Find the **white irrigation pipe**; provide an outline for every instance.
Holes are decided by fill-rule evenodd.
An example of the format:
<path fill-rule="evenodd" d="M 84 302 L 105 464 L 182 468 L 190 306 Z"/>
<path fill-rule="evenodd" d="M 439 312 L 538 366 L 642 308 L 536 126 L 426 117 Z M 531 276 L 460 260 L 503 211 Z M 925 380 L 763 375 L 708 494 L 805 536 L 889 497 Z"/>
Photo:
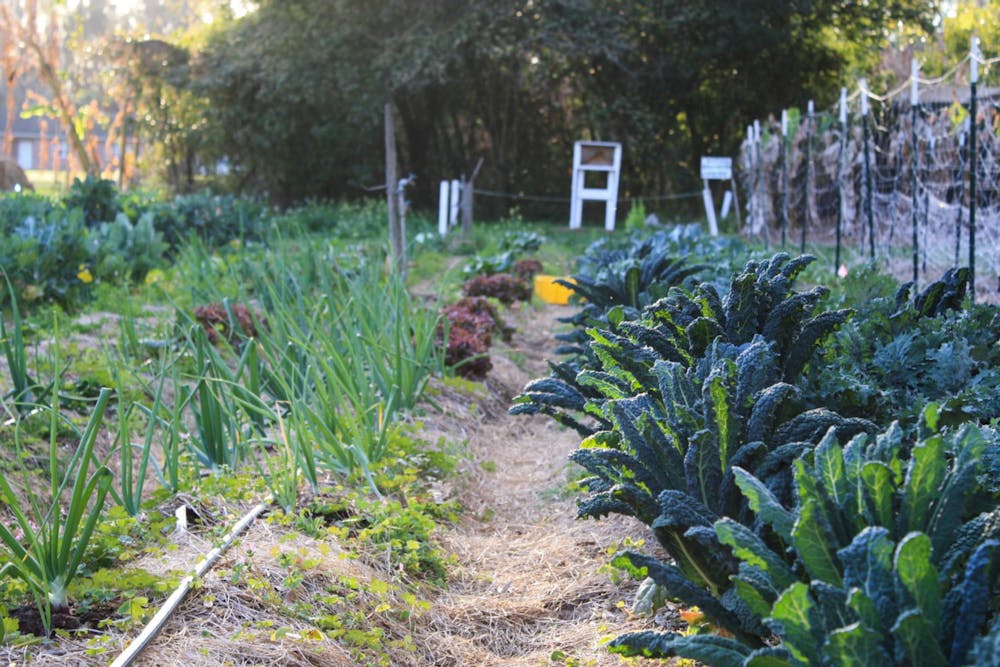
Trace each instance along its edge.
<path fill-rule="evenodd" d="M 152 640 L 179 605 L 191 587 L 195 579 L 204 575 L 247 527 L 271 505 L 274 499 L 270 496 L 253 508 L 224 536 L 221 544 L 209 552 L 196 566 L 194 571 L 186 576 L 142 631 L 108 667 L 126 667 L 131 664 L 148 643 Z"/>

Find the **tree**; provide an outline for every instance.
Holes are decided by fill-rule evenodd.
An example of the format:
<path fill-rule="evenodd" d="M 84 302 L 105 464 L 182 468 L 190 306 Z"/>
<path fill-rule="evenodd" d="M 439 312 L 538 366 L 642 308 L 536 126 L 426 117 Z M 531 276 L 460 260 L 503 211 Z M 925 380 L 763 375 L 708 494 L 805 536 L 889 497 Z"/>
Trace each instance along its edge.
<path fill-rule="evenodd" d="M 72 151 L 82 170 L 89 174 L 98 175 L 101 167 L 88 153 L 85 140 L 85 129 L 79 121 L 78 109 L 64 87 L 60 72 L 61 54 L 60 17 L 54 4 L 49 5 L 47 14 L 40 15 L 38 0 L 8 0 L 0 6 L 0 34 L 9 42 L 23 45 L 34 73 L 48 90 L 52 106 L 55 110 L 66 134 Z"/>
<path fill-rule="evenodd" d="M 16 113 L 17 103 L 17 85 L 24 65 L 22 52 L 13 40 L 6 39 L 0 47 L 0 68 L 4 81 L 4 96 L 6 111 L 5 124 L 0 155 L 9 157 L 13 157 L 13 125 Z"/>
<path fill-rule="evenodd" d="M 431 3 L 414 0 L 266 0 L 259 10 L 216 36 L 198 62 L 197 89 L 210 100 L 209 126 L 219 152 L 231 156 L 244 184 L 265 188 L 282 203 L 310 196 L 345 196 L 356 183 L 377 183 L 382 151 L 378 144 L 382 104 L 390 99 L 400 120 L 401 165 L 418 173 L 417 201 L 432 202 L 437 179 L 469 172 L 479 157 L 487 159 L 479 182 L 499 190 L 535 194 L 569 191 L 569 148 L 575 138 L 617 140 L 625 143 L 624 195 L 692 189 L 698 156 L 710 152 L 731 153 L 739 143 L 747 120 L 810 96 L 828 103 L 848 72 L 865 68 L 888 38 L 887 26 L 899 20 L 927 26 L 934 4 L 912 0 L 870 0 L 864 3 L 842 0 L 632 0 L 443 0 Z"/>

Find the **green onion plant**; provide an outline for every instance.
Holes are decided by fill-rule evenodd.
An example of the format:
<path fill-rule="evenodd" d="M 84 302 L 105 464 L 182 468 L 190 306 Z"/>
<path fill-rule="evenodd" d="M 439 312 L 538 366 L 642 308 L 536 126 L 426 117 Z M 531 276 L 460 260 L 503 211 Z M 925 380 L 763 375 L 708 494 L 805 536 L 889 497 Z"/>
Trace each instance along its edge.
<path fill-rule="evenodd" d="M 61 456 L 57 434 L 61 421 L 58 394 L 54 395 L 50 413 L 49 467 L 49 494 L 47 498 L 40 497 L 28 482 L 29 472 L 22 466 L 23 485 L 22 492 L 28 499 L 26 507 L 6 475 L 0 475 L 0 501 L 14 518 L 15 527 L 0 523 L 0 543 L 5 551 L 6 561 L 0 570 L 0 574 L 20 578 L 34 595 L 45 629 L 51 632 L 52 612 L 65 612 L 69 610 L 68 587 L 79 571 L 87 546 L 101 516 L 113 479 L 111 469 L 97 463 L 94 453 L 94 445 L 111 396 L 111 390 L 104 388 L 100 392 L 85 428 L 79 435 L 79 442 L 62 475 L 58 470 Z M 19 428 L 15 428 L 15 445 L 20 455 L 21 449 Z"/>

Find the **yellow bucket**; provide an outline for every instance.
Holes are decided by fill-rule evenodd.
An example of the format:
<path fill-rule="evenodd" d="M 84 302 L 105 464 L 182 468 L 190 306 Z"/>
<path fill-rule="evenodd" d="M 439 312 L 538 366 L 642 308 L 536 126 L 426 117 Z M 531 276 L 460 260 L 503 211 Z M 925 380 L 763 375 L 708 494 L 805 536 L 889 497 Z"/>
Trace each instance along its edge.
<path fill-rule="evenodd" d="M 568 277 L 539 274 L 534 277 L 534 291 L 545 302 L 558 305 L 567 305 L 570 297 L 574 292 L 568 288 L 555 283 L 556 280 L 565 280 L 568 282 L 574 282 L 572 278 Z"/>

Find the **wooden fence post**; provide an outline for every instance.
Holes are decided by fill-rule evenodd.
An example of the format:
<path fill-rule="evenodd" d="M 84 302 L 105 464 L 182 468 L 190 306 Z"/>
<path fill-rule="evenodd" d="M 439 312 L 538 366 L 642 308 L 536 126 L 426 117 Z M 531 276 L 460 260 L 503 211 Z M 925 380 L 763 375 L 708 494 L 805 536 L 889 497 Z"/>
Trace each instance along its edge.
<path fill-rule="evenodd" d="M 461 187 L 461 203 L 462 232 L 465 236 L 470 232 L 473 219 L 473 208 L 474 184 L 484 160 L 481 157 L 467 182 L 463 175 Z"/>
<path fill-rule="evenodd" d="M 402 231 L 398 206 L 398 191 L 397 159 L 391 103 L 386 103 L 384 108 L 385 126 L 386 172 L 386 185 L 389 225 L 392 260 L 395 265 L 395 270 L 401 275 L 405 276 L 406 264 L 406 253 L 405 238 Z"/>

